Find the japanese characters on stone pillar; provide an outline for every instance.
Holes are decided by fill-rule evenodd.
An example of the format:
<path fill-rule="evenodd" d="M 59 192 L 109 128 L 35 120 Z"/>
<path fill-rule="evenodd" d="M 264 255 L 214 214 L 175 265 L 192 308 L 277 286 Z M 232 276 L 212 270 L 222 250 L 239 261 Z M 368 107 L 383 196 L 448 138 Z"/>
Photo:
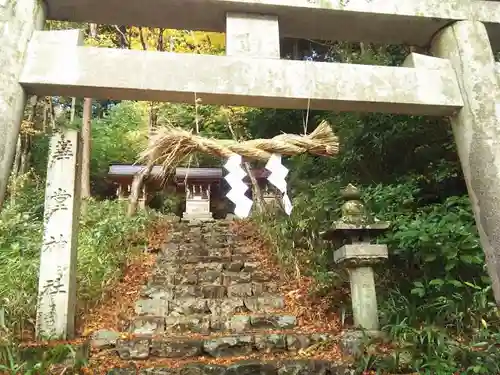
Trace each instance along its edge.
<path fill-rule="evenodd" d="M 56 133 L 52 136 L 48 164 L 45 200 L 43 241 L 40 258 L 40 266 L 36 325 L 37 337 L 43 337 L 71 338 L 74 333 L 74 325 L 76 301 L 76 272 L 80 193 L 81 142 L 79 132 L 72 130 L 65 130 Z"/>
<path fill-rule="evenodd" d="M 388 251 L 386 245 L 371 244 L 372 237 L 383 232 L 389 228 L 389 223 L 377 221 L 369 215 L 360 199 L 360 191 L 354 186 L 350 184 L 342 192 L 342 196 L 346 201 L 342 207 L 342 216 L 339 221 L 334 222 L 332 228 L 323 234 L 324 238 L 333 242 L 336 249 L 334 256 L 335 262 L 348 270 L 350 278 L 353 318 L 355 327 L 373 333 L 379 330 L 378 312 L 373 265 L 388 258 Z"/>

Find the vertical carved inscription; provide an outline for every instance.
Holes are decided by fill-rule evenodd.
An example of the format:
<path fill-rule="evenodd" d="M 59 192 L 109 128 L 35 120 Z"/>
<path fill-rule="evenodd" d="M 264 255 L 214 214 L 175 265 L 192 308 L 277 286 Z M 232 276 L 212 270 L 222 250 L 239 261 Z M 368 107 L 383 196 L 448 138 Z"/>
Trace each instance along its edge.
<path fill-rule="evenodd" d="M 53 337 L 63 338 L 72 337 L 74 328 L 74 308 L 76 300 L 76 282 L 75 278 L 76 244 L 78 229 L 80 176 L 79 172 L 80 146 L 78 131 L 68 130 L 56 133 L 52 137 L 47 173 L 44 220 L 44 236 L 41 251 L 37 314 L 37 334 L 39 338 Z"/>

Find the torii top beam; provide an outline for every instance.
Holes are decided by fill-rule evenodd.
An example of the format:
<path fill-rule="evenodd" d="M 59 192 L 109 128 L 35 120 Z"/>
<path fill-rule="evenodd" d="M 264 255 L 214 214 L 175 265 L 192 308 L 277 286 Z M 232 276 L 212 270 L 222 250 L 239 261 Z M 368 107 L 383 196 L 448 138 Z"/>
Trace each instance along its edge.
<path fill-rule="evenodd" d="M 461 0 L 216 0 L 145 0 L 141 1 L 127 0 L 46 0 L 49 19 L 105 24 L 131 25 L 222 32 L 226 31 L 226 12 L 258 13 L 278 16 L 280 23 L 280 35 L 286 37 L 351 41 L 361 41 L 426 46 L 434 34 L 451 22 L 463 20 L 478 20 L 486 23 L 493 48 L 500 47 L 500 4 L 495 1 Z"/>

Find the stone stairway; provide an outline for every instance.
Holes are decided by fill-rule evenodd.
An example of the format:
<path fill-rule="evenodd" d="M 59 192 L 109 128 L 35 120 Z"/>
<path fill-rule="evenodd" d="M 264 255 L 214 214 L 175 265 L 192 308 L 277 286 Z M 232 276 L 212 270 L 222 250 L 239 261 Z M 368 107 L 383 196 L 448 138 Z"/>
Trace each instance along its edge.
<path fill-rule="evenodd" d="M 136 317 L 127 323 L 115 346 L 116 354 L 130 366 L 111 370 L 107 374 L 178 374 L 182 375 L 277 374 L 353 374 L 346 366 L 325 361 L 308 358 L 307 353 L 319 350 L 337 339 L 335 334 L 328 332 L 309 332 L 302 330 L 297 321 L 297 317 L 287 312 L 284 295 L 278 294 L 280 275 L 264 270 L 250 248 L 241 243 L 228 229 L 228 221 L 193 224 L 177 223 L 170 239 L 163 247 L 152 275 L 143 290 L 141 298 L 136 304 Z"/>

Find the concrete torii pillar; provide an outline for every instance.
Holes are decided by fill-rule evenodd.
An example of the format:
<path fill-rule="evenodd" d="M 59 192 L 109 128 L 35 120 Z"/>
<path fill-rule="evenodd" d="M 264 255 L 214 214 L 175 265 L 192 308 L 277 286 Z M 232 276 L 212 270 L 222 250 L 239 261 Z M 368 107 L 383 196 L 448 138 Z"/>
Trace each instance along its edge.
<path fill-rule="evenodd" d="M 434 37 L 431 43 L 431 52 L 434 56 L 448 59 L 455 70 L 464 102 L 463 108 L 450 118 L 455 140 L 484 253 L 497 305 L 500 305 L 500 126 L 499 99 L 500 95 L 495 68 L 495 62 L 489 38 L 484 23 L 477 21 L 459 21 L 445 28 Z"/>
<path fill-rule="evenodd" d="M 0 210 L 4 200 L 8 180 L 15 152 L 17 140 L 26 102 L 26 94 L 18 82 L 19 76 L 23 67 L 26 49 L 34 30 L 43 28 L 45 20 L 45 10 L 42 0 L 0 0 L 0 123 Z"/>

